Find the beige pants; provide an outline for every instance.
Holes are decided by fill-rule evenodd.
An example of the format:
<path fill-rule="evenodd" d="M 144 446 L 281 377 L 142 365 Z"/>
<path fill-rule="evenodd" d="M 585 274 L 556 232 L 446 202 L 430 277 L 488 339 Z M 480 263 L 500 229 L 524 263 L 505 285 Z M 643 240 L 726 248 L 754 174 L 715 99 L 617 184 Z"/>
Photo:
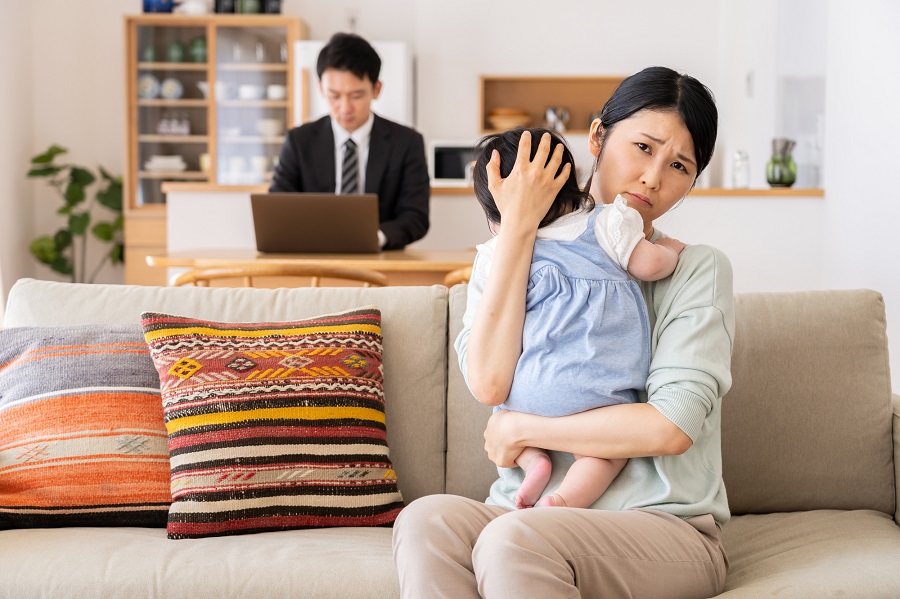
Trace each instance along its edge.
<path fill-rule="evenodd" d="M 514 511 L 451 495 L 431 495 L 412 502 L 401 513 L 394 526 L 393 541 L 394 558 L 398 571 L 404 599 L 449 598 L 538 598 L 542 599 L 585 598 L 705 598 L 721 593 L 725 583 L 726 561 L 720 540 L 720 531 L 710 515 L 684 520 L 656 510 L 609 511 L 561 508 L 536 508 Z"/>

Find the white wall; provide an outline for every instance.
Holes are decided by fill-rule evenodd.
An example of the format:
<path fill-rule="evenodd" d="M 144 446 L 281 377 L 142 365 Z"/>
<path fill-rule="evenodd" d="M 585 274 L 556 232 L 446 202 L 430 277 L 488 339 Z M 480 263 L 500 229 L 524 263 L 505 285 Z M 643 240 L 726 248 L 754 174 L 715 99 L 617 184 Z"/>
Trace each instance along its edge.
<path fill-rule="evenodd" d="M 0 5 L 0 56 L 16 58 L 0 60 L 0 105 L 0 319 L 2 315 L 6 293 L 14 281 L 30 273 L 27 249 L 33 228 L 33 213 L 30 202 L 30 186 L 24 177 L 28 170 L 33 136 L 31 124 L 33 112 L 32 105 L 32 63 L 29 52 L 22 50 L 29 48 L 32 5 L 26 2 L 5 2 Z"/>
<path fill-rule="evenodd" d="M 853 3 L 840 0 L 830 0 L 828 4 L 828 56 L 825 164 L 826 215 L 821 237 L 816 242 L 824 254 L 824 286 L 839 288 L 867 287 L 880 291 L 886 300 L 894 391 L 900 393 L 900 246 L 897 240 L 897 229 L 900 222 L 900 194 L 897 184 L 900 119 L 897 112 L 900 93 L 900 40 L 895 31 L 900 19 L 900 4 L 892 0 L 859 0 Z"/>

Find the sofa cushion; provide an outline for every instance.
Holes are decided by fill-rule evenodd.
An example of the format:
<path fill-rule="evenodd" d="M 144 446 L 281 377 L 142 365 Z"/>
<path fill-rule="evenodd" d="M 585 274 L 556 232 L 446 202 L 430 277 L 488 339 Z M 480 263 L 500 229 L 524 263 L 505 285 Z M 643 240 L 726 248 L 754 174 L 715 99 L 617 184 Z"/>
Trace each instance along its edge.
<path fill-rule="evenodd" d="M 144 313 L 142 323 L 152 358 L 159 373 L 164 417 L 169 436 L 173 499 L 167 529 L 170 538 L 186 538 L 291 529 L 342 526 L 390 526 L 403 506 L 388 450 L 384 412 L 381 319 L 378 309 L 370 307 L 305 320 L 279 323 L 222 323 L 156 313 Z"/>
<path fill-rule="evenodd" d="M 139 323 L 143 311 L 188 314 L 202 319 L 236 322 L 287 321 L 368 305 L 377 305 L 381 312 L 384 343 L 386 418 L 389 424 L 388 439 L 400 489 L 407 503 L 425 494 L 444 492 L 445 410 L 447 344 L 447 288 L 442 286 L 421 287 L 407 286 L 372 288 L 351 287 L 274 289 L 163 287 L 128 285 L 87 285 L 23 279 L 16 282 L 9 292 L 5 317 L 6 326 L 48 325 L 86 323 Z"/>
<path fill-rule="evenodd" d="M 870 290 L 743 294 L 736 296 L 736 330 L 732 367 L 734 384 L 722 403 L 723 474 L 732 514 L 784 512 L 823 509 L 871 509 L 894 514 L 894 481 L 891 434 L 891 398 L 884 303 L 880 295 Z"/>
<path fill-rule="evenodd" d="M 724 526 L 723 541 L 729 561 L 726 590 L 720 597 L 731 599 L 767 597 L 789 597 L 793 599 L 819 599 L 823 597 L 896 597 L 900 582 L 900 529 L 889 516 L 877 511 L 867 510 L 844 511 L 822 510 L 796 513 L 735 516 Z"/>
<path fill-rule="evenodd" d="M 19 599 L 31 598 L 80 599 L 100 597 L 118 598 L 171 599 L 274 598 L 307 597 L 318 599 L 368 599 L 400 596 L 399 584 L 391 553 L 391 528 L 337 528 L 300 530 L 174 541 L 168 540 L 164 529 L 122 527 L 14 530 L 0 532 L 0 596 Z"/>
<path fill-rule="evenodd" d="M 164 526 L 171 497 L 169 491 L 169 459 L 159 393 L 159 383 L 138 324 L 130 325 L 36 327 L 0 329 L 0 528 L 71 526 Z"/>

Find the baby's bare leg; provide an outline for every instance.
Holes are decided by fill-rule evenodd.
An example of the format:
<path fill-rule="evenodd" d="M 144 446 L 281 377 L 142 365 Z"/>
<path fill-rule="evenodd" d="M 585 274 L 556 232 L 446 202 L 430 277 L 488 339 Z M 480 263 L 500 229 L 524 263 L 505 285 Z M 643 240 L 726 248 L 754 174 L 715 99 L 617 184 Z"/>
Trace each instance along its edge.
<path fill-rule="evenodd" d="M 595 502 L 605 491 L 624 466 L 627 459 L 605 459 L 583 456 L 576 456 L 576 460 L 569 469 L 561 483 L 554 493 L 545 497 L 538 502 L 537 507 L 563 507 L 586 508 Z"/>
<path fill-rule="evenodd" d="M 544 450 L 532 447 L 526 447 L 516 459 L 516 464 L 525 471 L 525 477 L 516 495 L 516 508 L 520 509 L 533 507 L 540 497 L 550 479 L 552 467 L 549 457 Z"/>

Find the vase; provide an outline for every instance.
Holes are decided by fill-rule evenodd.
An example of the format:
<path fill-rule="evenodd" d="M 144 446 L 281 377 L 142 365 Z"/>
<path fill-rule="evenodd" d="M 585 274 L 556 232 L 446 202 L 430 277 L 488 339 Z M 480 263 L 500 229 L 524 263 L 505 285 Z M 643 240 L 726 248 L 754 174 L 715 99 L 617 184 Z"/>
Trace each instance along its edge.
<path fill-rule="evenodd" d="M 190 42 L 190 53 L 191 61 L 195 63 L 205 63 L 207 60 L 207 47 L 205 38 L 201 37 L 197 37 Z"/>
<path fill-rule="evenodd" d="M 766 166 L 766 178 L 771 187 L 789 187 L 793 185 L 796 180 L 797 168 L 796 164 L 792 156 L 792 151 L 797 142 L 786 138 L 775 138 L 772 143 L 773 145 L 773 154 Z"/>

